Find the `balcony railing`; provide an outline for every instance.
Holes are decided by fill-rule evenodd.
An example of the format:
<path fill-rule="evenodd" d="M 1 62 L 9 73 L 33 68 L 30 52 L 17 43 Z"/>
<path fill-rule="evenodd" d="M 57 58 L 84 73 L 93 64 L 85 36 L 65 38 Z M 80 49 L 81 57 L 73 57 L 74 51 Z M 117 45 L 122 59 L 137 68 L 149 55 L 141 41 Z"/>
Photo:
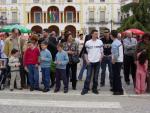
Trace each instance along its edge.
<path fill-rule="evenodd" d="M 88 21 L 87 24 L 100 24 L 98 25 L 104 24 L 108 24 L 110 22 L 104 21 L 98 21 L 100 22 L 92 21 Z"/>

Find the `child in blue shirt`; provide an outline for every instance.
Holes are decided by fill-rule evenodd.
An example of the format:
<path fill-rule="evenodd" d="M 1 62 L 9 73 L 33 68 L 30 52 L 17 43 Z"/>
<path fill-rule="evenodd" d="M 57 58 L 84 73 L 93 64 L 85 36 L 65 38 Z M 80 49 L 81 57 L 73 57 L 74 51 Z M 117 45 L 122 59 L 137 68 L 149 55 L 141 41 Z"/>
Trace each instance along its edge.
<path fill-rule="evenodd" d="M 50 91 L 50 65 L 52 60 L 52 56 L 50 52 L 47 48 L 48 44 L 46 41 L 44 41 L 41 43 L 41 47 L 42 49 L 40 53 L 40 64 L 42 72 L 42 76 L 44 76 L 42 78 L 44 86 L 44 88 L 43 92 L 47 92 Z"/>
<path fill-rule="evenodd" d="M 55 60 L 56 68 L 56 74 L 55 72 L 56 76 L 55 74 L 56 78 L 56 87 L 54 91 L 55 93 L 58 92 L 59 92 L 61 84 L 61 78 L 62 78 L 64 86 L 64 93 L 67 93 L 68 91 L 68 86 L 66 72 L 66 65 L 68 64 L 69 60 L 68 55 L 63 49 L 63 44 L 59 43 L 57 46 L 58 54 L 57 52 Z"/>

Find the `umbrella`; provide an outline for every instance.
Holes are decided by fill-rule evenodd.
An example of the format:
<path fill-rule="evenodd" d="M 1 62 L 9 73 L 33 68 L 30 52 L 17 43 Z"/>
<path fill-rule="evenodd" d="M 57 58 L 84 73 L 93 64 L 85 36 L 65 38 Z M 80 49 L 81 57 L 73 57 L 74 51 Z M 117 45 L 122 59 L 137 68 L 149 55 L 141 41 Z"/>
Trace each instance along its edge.
<path fill-rule="evenodd" d="M 20 25 L 7 25 L 9 26 L 4 26 L 1 30 L 1 32 L 11 32 L 12 30 L 12 29 L 16 28 L 20 30 L 22 34 L 23 33 L 30 33 L 32 31 L 30 30 L 24 26 Z"/>
<path fill-rule="evenodd" d="M 124 32 L 125 33 L 129 31 L 135 34 L 136 35 L 143 35 L 144 33 L 144 31 L 137 29 L 129 29 Z"/>

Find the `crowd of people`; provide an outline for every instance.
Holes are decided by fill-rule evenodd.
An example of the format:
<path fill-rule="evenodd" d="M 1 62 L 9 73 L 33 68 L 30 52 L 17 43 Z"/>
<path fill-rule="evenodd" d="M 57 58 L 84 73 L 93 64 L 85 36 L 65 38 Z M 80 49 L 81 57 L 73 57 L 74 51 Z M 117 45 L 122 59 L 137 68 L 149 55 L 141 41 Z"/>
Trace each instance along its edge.
<path fill-rule="evenodd" d="M 92 32 L 84 37 L 83 33 L 79 33 L 75 39 L 70 31 L 62 32 L 59 38 L 54 30 L 50 33 L 48 29 L 43 29 L 41 36 L 36 34 L 35 33 L 31 34 L 28 40 L 23 39 L 21 33 L 18 29 L 14 28 L 10 34 L 6 33 L 5 35 L 0 37 L 0 59 L 7 59 L 7 63 L 5 68 L 1 68 L 1 77 L 0 75 L 1 82 L 0 86 L 6 84 L 6 79 L 9 78 L 10 91 L 13 91 L 16 87 L 16 89 L 21 90 L 24 88 L 28 88 L 32 91 L 36 90 L 45 92 L 49 92 L 51 88 L 55 87 L 54 90 L 55 93 L 59 92 L 61 88 L 61 80 L 63 81 L 64 89 L 64 93 L 68 93 L 69 87 L 69 83 L 72 82 L 72 90 L 77 90 L 77 81 L 83 79 L 84 70 L 87 70 L 86 77 L 83 88 L 80 95 L 86 95 L 90 89 L 94 94 L 99 94 L 98 87 L 100 78 L 100 87 L 104 87 L 105 85 L 106 69 L 108 65 L 110 87 L 110 91 L 112 91 L 114 95 L 123 95 L 124 93 L 122 85 L 121 75 L 121 71 L 123 68 L 124 78 L 127 85 L 130 85 L 130 75 L 131 73 L 133 82 L 134 86 L 135 94 L 141 94 L 145 93 L 150 90 L 150 81 L 149 77 L 150 67 L 150 33 L 145 33 L 142 37 L 141 41 L 138 42 L 136 38 L 134 37 L 132 32 L 126 32 L 126 34 L 123 38 L 115 29 L 111 31 L 108 29 L 105 30 L 103 35 L 100 37 L 97 30 L 92 30 Z M 78 76 L 77 74 L 77 68 L 79 61 L 82 65 L 80 71 Z M 42 75 L 42 83 L 39 82 L 39 77 L 41 71 Z M 44 85 L 44 89 L 41 89 L 40 84 Z M 93 79 L 92 88 L 91 85 L 91 79 Z"/>

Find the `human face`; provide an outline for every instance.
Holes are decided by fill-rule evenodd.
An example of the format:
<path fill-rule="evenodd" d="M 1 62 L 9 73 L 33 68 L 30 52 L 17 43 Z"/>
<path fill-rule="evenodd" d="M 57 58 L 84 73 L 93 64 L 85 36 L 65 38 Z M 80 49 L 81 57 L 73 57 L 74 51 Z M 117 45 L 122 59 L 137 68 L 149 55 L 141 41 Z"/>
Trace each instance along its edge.
<path fill-rule="evenodd" d="M 128 31 L 126 34 L 128 38 L 132 38 L 132 32 Z"/>
<path fill-rule="evenodd" d="M 150 42 L 148 37 L 146 37 L 143 39 L 144 43 L 148 44 Z"/>
<path fill-rule="evenodd" d="M 72 42 L 72 35 L 69 35 L 67 40 L 68 42 Z"/>
<path fill-rule="evenodd" d="M 46 37 L 48 36 L 48 33 L 44 31 L 43 32 L 43 36 Z"/>
<path fill-rule="evenodd" d="M 57 49 L 59 52 L 63 50 L 62 49 L 60 46 L 57 46 Z"/>
<path fill-rule="evenodd" d="M 47 45 L 43 44 L 41 44 L 41 46 L 42 50 L 43 50 L 47 49 Z"/>
<path fill-rule="evenodd" d="M 14 58 L 15 57 L 19 56 L 19 52 L 17 52 L 14 54 Z"/>
<path fill-rule="evenodd" d="M 97 39 L 98 37 L 98 32 L 94 32 L 92 35 L 92 39 Z"/>

